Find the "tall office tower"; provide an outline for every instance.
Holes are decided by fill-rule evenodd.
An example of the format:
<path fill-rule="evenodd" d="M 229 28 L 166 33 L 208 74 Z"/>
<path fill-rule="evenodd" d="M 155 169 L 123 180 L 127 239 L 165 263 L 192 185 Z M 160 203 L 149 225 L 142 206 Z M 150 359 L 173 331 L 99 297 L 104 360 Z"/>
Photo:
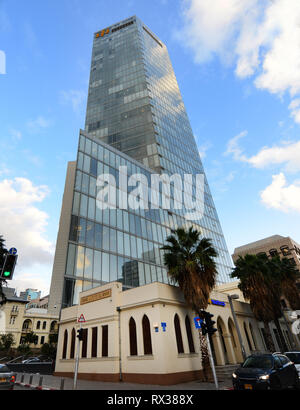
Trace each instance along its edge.
<path fill-rule="evenodd" d="M 229 282 L 232 265 L 207 181 L 204 176 L 203 217 L 198 220 L 186 220 L 186 209 L 174 206 L 181 193 L 172 185 L 170 189 L 171 208 L 167 209 L 160 202 L 159 209 L 123 209 L 118 202 L 116 209 L 100 210 L 96 200 L 97 196 L 96 177 L 103 172 L 117 176 L 119 166 L 127 166 L 129 175 L 136 173 L 144 174 L 149 182 L 153 173 L 171 176 L 177 174 L 184 179 L 184 175 L 205 175 L 196 144 L 166 47 L 137 17 L 132 17 L 96 33 L 94 39 L 85 130 L 80 132 L 80 137 L 77 161 L 69 164 L 52 278 L 49 306 L 60 306 L 63 297 L 63 307 L 78 303 L 78 295 L 81 290 L 97 286 L 109 281 L 120 280 L 125 287 L 133 287 L 156 281 L 168 282 L 167 273 L 163 265 L 161 247 L 171 230 L 179 226 L 193 226 L 201 231 L 203 236 L 211 238 L 219 254 L 217 261 L 219 283 Z M 192 199 L 196 200 L 196 190 L 194 184 L 187 190 Z"/>

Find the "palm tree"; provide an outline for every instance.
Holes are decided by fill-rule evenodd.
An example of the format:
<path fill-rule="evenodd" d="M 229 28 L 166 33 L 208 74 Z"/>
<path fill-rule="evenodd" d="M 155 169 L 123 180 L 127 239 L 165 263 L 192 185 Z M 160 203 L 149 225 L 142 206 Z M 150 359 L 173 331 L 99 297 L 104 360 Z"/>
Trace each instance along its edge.
<path fill-rule="evenodd" d="M 2 256 L 8 252 L 4 244 L 5 244 L 5 240 L 4 240 L 2 235 L 0 235 L 0 269 L 1 269 L 4 263 L 4 257 Z M 2 280 L 0 280 L 0 306 L 4 304 L 5 304 L 6 300 L 2 287 Z"/>
<path fill-rule="evenodd" d="M 252 311 L 257 320 L 263 322 L 265 330 L 267 350 L 275 352 L 275 349 L 270 330 L 269 324 L 274 318 L 274 295 L 271 291 L 269 269 L 266 263 L 266 258 L 262 255 L 246 255 L 243 257 L 240 256 L 236 262 L 236 266 L 230 276 L 239 280 L 240 282 L 238 286 L 244 295 L 245 299 L 249 300 Z"/>
<path fill-rule="evenodd" d="M 295 266 L 291 262 L 288 258 L 284 258 L 280 259 L 279 255 L 272 258 L 273 264 L 276 264 L 278 269 L 278 279 L 280 283 L 281 292 L 286 298 L 292 310 L 300 310 L 300 298 L 299 291 L 296 285 L 296 281 L 299 277 L 299 273 Z"/>
<path fill-rule="evenodd" d="M 296 280 L 298 276 L 298 272 L 295 267 L 291 264 L 290 260 L 286 258 L 281 259 L 279 256 L 275 256 L 267 261 L 270 273 L 272 285 L 270 288 L 274 295 L 276 312 L 275 310 L 274 315 L 274 322 L 277 329 L 279 335 L 280 341 L 283 351 L 287 351 L 288 349 L 285 339 L 283 335 L 279 320 L 283 315 L 281 307 L 281 296 L 284 295 L 287 299 L 292 309 L 296 310 L 300 309 L 300 301 L 299 292 L 296 285 Z"/>
<path fill-rule="evenodd" d="M 210 239 L 204 238 L 200 239 L 200 232 L 192 228 L 187 229 L 179 228 L 165 240 L 168 244 L 161 248 L 164 250 L 164 262 L 168 269 L 168 274 L 174 284 L 177 284 L 183 293 L 185 300 L 200 317 L 203 317 L 202 310 L 206 309 L 208 305 L 210 294 L 216 284 L 216 280 L 217 272 L 215 260 L 217 253 L 212 244 Z M 199 330 L 200 345 L 201 347 L 203 371 L 207 380 L 208 377 L 205 370 L 209 368 L 209 359 L 206 339 Z"/>

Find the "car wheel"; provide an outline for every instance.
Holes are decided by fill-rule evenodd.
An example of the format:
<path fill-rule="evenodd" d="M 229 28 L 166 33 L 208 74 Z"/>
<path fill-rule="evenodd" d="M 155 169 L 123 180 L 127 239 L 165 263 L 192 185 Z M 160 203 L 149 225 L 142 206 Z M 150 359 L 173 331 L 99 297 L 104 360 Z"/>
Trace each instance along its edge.
<path fill-rule="evenodd" d="M 300 382 L 298 374 L 295 376 L 295 381 L 293 387 L 295 390 L 300 390 Z"/>

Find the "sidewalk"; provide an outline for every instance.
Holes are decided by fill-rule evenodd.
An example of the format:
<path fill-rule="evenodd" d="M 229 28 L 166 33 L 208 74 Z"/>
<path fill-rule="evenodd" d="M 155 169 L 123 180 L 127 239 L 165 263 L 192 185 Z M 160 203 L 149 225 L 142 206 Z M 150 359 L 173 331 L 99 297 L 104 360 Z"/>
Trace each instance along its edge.
<path fill-rule="evenodd" d="M 115 383 L 81 380 L 77 380 L 77 390 L 150 390 L 215 390 L 215 385 L 212 383 L 204 383 L 197 381 L 169 386 L 148 385 L 128 383 Z M 39 390 L 60 390 L 61 382 L 62 378 L 53 376 L 44 375 L 42 386 Z M 37 374 L 33 375 L 31 386 L 30 384 L 29 386 L 30 374 L 25 374 L 24 380 L 22 386 L 30 388 L 37 388 L 39 384 L 40 375 Z M 73 378 L 64 378 L 64 390 L 73 390 Z M 232 387 L 231 382 L 219 382 L 219 390 L 226 390 Z M 20 384 L 21 380 L 22 374 L 18 372 L 16 379 L 16 385 Z"/>

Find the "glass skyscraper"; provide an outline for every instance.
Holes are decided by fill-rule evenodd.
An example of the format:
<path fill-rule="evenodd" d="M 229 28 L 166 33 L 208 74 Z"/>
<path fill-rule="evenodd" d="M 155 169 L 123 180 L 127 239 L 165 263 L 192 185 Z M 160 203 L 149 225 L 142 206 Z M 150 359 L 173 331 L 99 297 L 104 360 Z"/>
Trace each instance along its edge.
<path fill-rule="evenodd" d="M 181 193 L 172 184 L 169 194 L 172 206 L 168 209 L 163 209 L 162 203 L 155 209 L 125 209 L 121 206 L 119 180 L 122 176 L 118 167 L 127 167 L 128 177 L 137 174 L 142 174 L 149 185 L 144 187 L 150 196 L 149 186 L 152 174 L 180 175 L 184 180 L 184 175 L 205 175 L 197 147 L 166 47 L 136 16 L 94 33 L 94 38 L 86 118 L 85 131 L 80 131 L 77 161 L 69 165 L 52 279 L 49 305 L 63 307 L 78 303 L 79 292 L 112 281 L 121 281 L 124 287 L 135 287 L 155 281 L 168 283 L 167 271 L 163 265 L 163 255 L 160 249 L 168 235 L 178 227 L 194 227 L 201 231 L 203 236 L 211 238 L 219 254 L 217 261 L 219 283 L 229 282 L 232 264 L 206 178 L 203 185 L 203 217 L 198 220 L 186 219 L 186 209 L 175 206 Z M 102 174 L 111 174 L 117 182 L 117 201 L 114 207 L 102 210 L 97 201 L 97 177 Z M 194 201 L 197 193 L 194 185 L 190 184 L 188 194 Z M 160 185 L 158 194 L 163 193 Z M 127 187 L 127 194 L 133 190 Z"/>

